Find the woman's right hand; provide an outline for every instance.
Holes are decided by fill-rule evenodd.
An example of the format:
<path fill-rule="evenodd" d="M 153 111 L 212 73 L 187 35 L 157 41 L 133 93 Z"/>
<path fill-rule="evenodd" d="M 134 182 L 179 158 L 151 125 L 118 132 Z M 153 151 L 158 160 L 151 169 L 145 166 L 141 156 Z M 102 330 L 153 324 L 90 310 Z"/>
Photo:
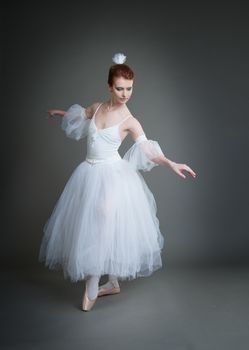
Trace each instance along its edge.
<path fill-rule="evenodd" d="M 53 109 L 51 109 L 46 112 L 48 113 L 49 117 L 53 117 L 57 114 L 57 110 Z"/>

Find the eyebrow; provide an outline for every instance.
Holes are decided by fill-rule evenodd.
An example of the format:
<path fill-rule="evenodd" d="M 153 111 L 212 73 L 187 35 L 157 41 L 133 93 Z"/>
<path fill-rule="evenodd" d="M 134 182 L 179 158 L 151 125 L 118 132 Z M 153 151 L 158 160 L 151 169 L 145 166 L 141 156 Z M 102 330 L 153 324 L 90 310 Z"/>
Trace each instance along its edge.
<path fill-rule="evenodd" d="M 124 87 L 118 86 L 114 86 L 117 88 L 122 88 Z M 132 88 L 134 86 L 129 86 L 126 88 Z"/>

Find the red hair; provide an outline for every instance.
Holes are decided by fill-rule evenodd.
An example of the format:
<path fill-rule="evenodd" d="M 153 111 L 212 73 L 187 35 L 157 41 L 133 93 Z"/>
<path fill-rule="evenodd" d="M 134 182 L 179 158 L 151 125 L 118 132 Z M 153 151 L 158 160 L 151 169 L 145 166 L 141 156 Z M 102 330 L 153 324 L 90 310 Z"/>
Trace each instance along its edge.
<path fill-rule="evenodd" d="M 108 77 L 108 82 L 109 86 L 112 86 L 114 81 L 114 78 L 117 77 L 122 77 L 126 79 L 130 80 L 134 79 L 134 73 L 133 71 L 128 65 L 124 64 L 115 64 L 110 67 Z"/>

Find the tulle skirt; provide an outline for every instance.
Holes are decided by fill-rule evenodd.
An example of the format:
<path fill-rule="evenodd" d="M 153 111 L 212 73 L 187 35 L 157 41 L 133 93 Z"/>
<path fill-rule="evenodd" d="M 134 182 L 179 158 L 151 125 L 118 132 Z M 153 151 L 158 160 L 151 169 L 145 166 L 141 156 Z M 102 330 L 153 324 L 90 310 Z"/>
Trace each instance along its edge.
<path fill-rule="evenodd" d="M 157 208 L 155 200 L 142 175 L 137 171 L 123 158 L 114 161 L 91 164 L 85 160 L 76 167 L 67 182 L 52 212 L 43 229 L 44 234 L 40 245 L 39 260 L 51 269 L 57 270 L 62 268 L 65 278 L 69 278 L 73 282 L 85 279 L 90 275 L 114 274 L 121 280 L 150 276 L 154 271 L 162 267 L 161 252 L 164 245 L 164 238 L 159 229 L 159 221 L 156 215 Z"/>

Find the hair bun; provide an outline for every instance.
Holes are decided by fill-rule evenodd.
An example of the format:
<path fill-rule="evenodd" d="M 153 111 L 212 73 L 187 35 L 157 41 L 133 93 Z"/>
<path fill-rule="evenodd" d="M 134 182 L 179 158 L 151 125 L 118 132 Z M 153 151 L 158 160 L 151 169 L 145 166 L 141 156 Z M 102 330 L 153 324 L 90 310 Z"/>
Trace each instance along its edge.
<path fill-rule="evenodd" d="M 123 64 L 126 60 L 126 56 L 122 53 L 116 53 L 112 58 L 113 62 L 117 64 Z"/>

